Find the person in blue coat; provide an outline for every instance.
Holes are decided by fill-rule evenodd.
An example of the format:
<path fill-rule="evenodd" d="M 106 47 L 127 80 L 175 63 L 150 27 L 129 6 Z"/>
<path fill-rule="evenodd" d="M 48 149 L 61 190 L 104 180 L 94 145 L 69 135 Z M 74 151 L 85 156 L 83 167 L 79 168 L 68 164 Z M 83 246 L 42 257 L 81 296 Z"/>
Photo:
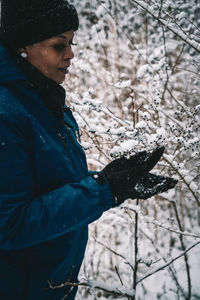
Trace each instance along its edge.
<path fill-rule="evenodd" d="M 100 172 L 93 172 L 88 170 L 85 154 L 79 142 L 79 130 L 70 108 L 65 105 L 65 90 L 60 85 L 64 80 L 74 54 L 72 50 L 74 31 L 78 30 L 79 22 L 76 9 L 65 0 L 9 0 L 1 0 L 0 53 L 0 300 L 32 300 L 63 299 L 75 299 L 76 289 L 65 284 L 63 288 L 57 289 L 50 288 L 49 281 L 55 286 L 68 282 L 77 282 L 78 273 L 83 259 L 88 236 L 88 224 L 98 219 L 104 211 L 119 205 L 127 198 L 140 198 L 145 199 L 175 186 L 176 181 L 170 178 L 155 175 L 150 172 L 165 150 L 161 147 L 150 153 L 143 151 L 128 159 L 122 157 L 111 162 Z"/>

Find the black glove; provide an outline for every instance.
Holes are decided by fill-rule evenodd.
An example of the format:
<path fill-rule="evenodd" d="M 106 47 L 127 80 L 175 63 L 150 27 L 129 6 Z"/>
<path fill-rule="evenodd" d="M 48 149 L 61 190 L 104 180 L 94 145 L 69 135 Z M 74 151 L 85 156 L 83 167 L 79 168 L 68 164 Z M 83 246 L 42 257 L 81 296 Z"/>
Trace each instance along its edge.
<path fill-rule="evenodd" d="M 164 147 L 159 147 L 151 153 L 145 152 L 147 151 L 140 152 L 133 156 L 129 159 L 125 158 L 120 158 L 113 161 L 107 165 L 102 171 L 102 173 L 106 178 L 113 195 L 117 201 L 118 204 L 129 198 L 135 199 L 136 198 L 146 199 L 156 194 L 167 190 L 170 188 L 174 187 L 176 183 L 173 179 L 161 176 L 154 175 L 148 172 L 154 167 L 161 157 L 164 151 Z"/>
<path fill-rule="evenodd" d="M 117 159 L 114 160 L 107 165 L 105 167 L 102 171 L 103 175 L 107 178 L 109 185 L 114 186 L 118 185 L 118 183 L 126 182 L 131 177 L 133 181 L 133 177 L 137 183 L 137 180 L 149 172 L 157 163 L 160 159 L 163 154 L 164 150 L 164 147 L 157 147 L 153 152 L 149 153 L 145 151 L 140 152 L 129 158 L 124 158 L 124 157 Z"/>
<path fill-rule="evenodd" d="M 141 199 L 147 199 L 157 194 L 167 191 L 168 189 L 172 189 L 176 185 L 178 181 L 173 179 L 173 178 L 162 176 L 157 175 L 150 173 L 148 173 L 148 174 L 142 177 L 135 184 L 135 181 L 130 179 L 125 185 L 123 184 L 118 187 L 119 188 L 112 193 L 115 197 L 117 205 L 121 203 L 125 200 L 129 198 L 134 199 L 138 198 Z"/>
<path fill-rule="evenodd" d="M 164 147 L 158 147 L 153 152 L 149 153 L 145 151 L 140 152 L 129 158 L 124 158 L 124 157 L 114 160 L 107 165 L 105 167 L 101 172 L 106 178 L 109 184 L 111 190 L 114 194 L 123 185 L 127 187 L 131 178 L 131 185 L 135 185 L 141 177 L 145 176 L 154 167 L 161 157 L 164 151 Z"/>

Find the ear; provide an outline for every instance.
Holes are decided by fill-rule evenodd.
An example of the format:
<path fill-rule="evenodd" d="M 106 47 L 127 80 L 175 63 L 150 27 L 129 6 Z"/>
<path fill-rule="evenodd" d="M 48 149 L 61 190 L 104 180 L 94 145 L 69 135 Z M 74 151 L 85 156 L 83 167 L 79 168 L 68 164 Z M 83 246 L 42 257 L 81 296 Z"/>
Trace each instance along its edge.
<path fill-rule="evenodd" d="M 23 58 L 26 59 L 28 56 L 26 48 L 19 48 L 17 51 L 18 55 L 19 55 Z"/>
<path fill-rule="evenodd" d="M 24 52 L 26 53 L 27 52 L 25 47 L 23 48 L 19 48 L 17 51 L 18 54 L 20 54 Z"/>

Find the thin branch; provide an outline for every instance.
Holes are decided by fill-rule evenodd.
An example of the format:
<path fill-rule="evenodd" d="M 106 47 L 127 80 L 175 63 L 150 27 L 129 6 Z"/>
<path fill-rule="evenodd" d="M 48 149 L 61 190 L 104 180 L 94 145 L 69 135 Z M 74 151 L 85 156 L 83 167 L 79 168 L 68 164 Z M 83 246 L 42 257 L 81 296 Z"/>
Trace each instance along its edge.
<path fill-rule="evenodd" d="M 175 274 L 174 269 L 173 271 L 172 266 L 169 266 L 169 272 L 175 282 L 177 289 L 177 291 L 180 291 L 185 300 L 187 300 L 187 298 L 184 291 L 182 287 L 179 283 L 176 275 Z M 153 239 L 148 235 L 140 228 L 140 232 L 142 232 L 143 236 L 144 234 L 146 238 L 150 240 L 155 249 L 157 253 L 161 256 L 160 250 L 159 249 L 156 245 Z M 162 260 L 163 259 L 166 264 L 167 262 L 166 258 L 162 256 Z"/>
<path fill-rule="evenodd" d="M 106 155 L 107 154 L 103 152 L 101 148 L 95 140 L 94 142 L 94 138 L 88 133 L 90 132 L 87 132 L 87 135 L 90 137 L 98 151 L 105 156 L 106 159 L 110 160 L 110 157 Z M 90 128 L 90 126 L 84 117 L 77 111 L 77 112 L 82 119 L 84 121 L 88 128 Z"/>
<path fill-rule="evenodd" d="M 198 241 L 188 248 L 183 252 L 179 255 L 170 261 L 164 264 L 164 265 L 153 270 L 138 281 L 137 284 L 141 282 L 147 278 L 153 275 L 162 270 L 163 270 L 175 261 L 185 255 L 185 253 L 186 253 L 191 250 L 191 249 L 195 247 L 199 244 L 200 244 L 200 241 Z"/>
<path fill-rule="evenodd" d="M 200 206 L 200 202 L 197 196 L 193 190 L 192 190 L 190 186 L 186 181 L 184 177 L 179 171 L 179 170 L 176 169 L 169 161 L 166 157 L 163 157 L 163 158 L 176 172 L 182 180 L 187 187 L 190 192 L 193 196 L 199 208 Z"/>
<path fill-rule="evenodd" d="M 154 10 L 153 10 L 143 1 L 133 0 L 129 0 L 132 2 L 136 4 L 147 12 L 155 19 L 169 30 L 172 32 L 187 44 L 199 53 L 200 53 L 200 48 L 199 43 L 196 42 L 192 40 L 185 34 L 176 29 L 173 25 L 171 25 L 166 21 L 160 18 L 158 17 L 160 16 L 156 16 Z"/>
<path fill-rule="evenodd" d="M 161 16 L 161 13 L 163 9 L 162 7 L 163 5 L 163 0 L 161 0 L 161 3 L 159 9 L 158 18 L 162 17 Z"/>
<path fill-rule="evenodd" d="M 184 70 L 185 71 L 193 74 L 200 78 L 200 74 L 196 72 L 193 70 L 188 69 L 181 67 L 179 67 L 175 66 L 175 69 L 180 70 Z"/>
<path fill-rule="evenodd" d="M 185 253 L 184 257 L 186 269 L 188 284 L 188 300 L 191 299 L 191 279 L 189 265 L 188 261 L 188 257 L 186 253 Z M 183 231 L 183 230 L 180 219 L 178 213 L 177 207 L 175 202 L 171 202 L 173 206 L 175 214 L 178 224 L 180 230 Z M 183 251 L 185 251 L 186 248 L 184 243 L 183 240 L 183 236 L 182 233 L 179 237 L 181 245 Z"/>
<path fill-rule="evenodd" d="M 123 286 L 123 282 L 119 273 L 117 266 L 115 266 L 115 270 L 118 277 L 122 286 Z"/>
<path fill-rule="evenodd" d="M 155 225 L 166 230 L 179 234 L 185 236 L 193 237 L 194 238 L 199 238 L 200 240 L 200 235 L 196 234 L 194 234 L 184 231 L 178 230 L 174 228 L 167 226 L 165 226 L 160 223 L 156 221 L 147 221 L 147 223 L 150 223 Z"/>
<path fill-rule="evenodd" d="M 123 126 L 128 126 L 126 125 L 130 126 L 130 122 L 124 121 L 122 120 L 113 113 L 108 107 L 103 107 L 102 105 L 101 109 L 105 114 L 111 117 L 115 120 L 120 124 Z"/>
<path fill-rule="evenodd" d="M 138 213 L 136 209 L 135 216 L 135 258 L 134 256 L 135 262 L 135 266 L 133 276 L 133 287 L 136 292 L 137 281 L 137 277 L 138 265 L 138 257 L 137 259 L 138 255 Z M 138 206 L 139 204 L 139 200 L 137 199 L 136 205 Z"/>
<path fill-rule="evenodd" d="M 85 282 L 66 282 L 62 284 L 55 286 L 53 285 L 51 281 L 48 281 L 49 287 L 52 290 L 61 289 L 59 288 L 68 287 L 75 287 L 82 286 L 86 287 L 90 289 L 99 289 L 105 292 L 106 293 L 113 295 L 111 296 L 122 297 L 132 297 L 135 295 L 134 290 L 129 290 L 122 287 L 121 289 L 110 284 L 111 285 L 106 284 L 103 282 L 98 281 L 94 280 L 88 280 Z"/>
<path fill-rule="evenodd" d="M 132 47 L 136 50 L 141 58 L 145 61 L 146 61 L 146 60 L 143 54 L 135 45 L 135 43 L 133 43 L 133 39 L 132 38 L 129 34 L 125 33 L 122 26 L 120 26 L 119 22 L 116 22 L 118 21 L 114 18 L 109 9 L 106 9 L 108 8 L 104 5 L 103 4 L 101 1 L 102 0 L 97 0 L 97 1 L 99 4 L 100 5 L 104 8 L 107 13 L 115 23 L 117 26 L 117 28 L 121 30 L 121 31 L 131 43 Z"/>
<path fill-rule="evenodd" d="M 165 61 L 166 65 L 165 69 L 166 75 L 166 80 L 164 84 L 164 88 L 161 99 L 164 100 L 164 98 L 167 88 L 169 81 L 169 76 L 167 68 L 168 64 L 167 53 L 166 42 L 164 30 L 163 26 L 161 26 L 162 28 L 162 35 L 164 48 L 165 56 Z"/>
<path fill-rule="evenodd" d="M 126 257 L 112 249 L 101 242 L 99 241 L 94 237 L 95 241 L 102 246 L 114 254 L 120 257 L 124 260 L 126 264 L 130 266 L 133 271 L 134 271 L 134 268 L 132 264 L 128 261 L 127 261 Z"/>
<path fill-rule="evenodd" d="M 177 67 L 177 65 L 178 65 L 184 50 L 185 46 L 185 44 L 183 44 L 181 48 L 180 52 L 176 59 L 175 63 L 171 69 L 172 73 L 172 75 Z"/>

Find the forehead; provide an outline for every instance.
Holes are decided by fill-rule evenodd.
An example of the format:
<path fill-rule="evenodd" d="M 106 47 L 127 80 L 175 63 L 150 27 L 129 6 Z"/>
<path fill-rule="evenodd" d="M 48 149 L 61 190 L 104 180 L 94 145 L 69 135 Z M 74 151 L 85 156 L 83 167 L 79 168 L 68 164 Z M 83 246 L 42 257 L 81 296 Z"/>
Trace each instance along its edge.
<path fill-rule="evenodd" d="M 72 30 L 62 33 L 50 38 L 50 39 L 45 40 L 44 42 L 46 41 L 50 42 L 60 39 L 68 41 L 72 39 L 74 35 L 74 31 Z"/>
<path fill-rule="evenodd" d="M 57 35 L 48 39 L 42 41 L 34 44 L 34 48 L 40 49 L 39 50 L 48 48 L 50 46 L 54 43 L 61 42 L 69 43 L 73 38 L 74 34 L 74 31 L 72 30 L 65 32 Z"/>

